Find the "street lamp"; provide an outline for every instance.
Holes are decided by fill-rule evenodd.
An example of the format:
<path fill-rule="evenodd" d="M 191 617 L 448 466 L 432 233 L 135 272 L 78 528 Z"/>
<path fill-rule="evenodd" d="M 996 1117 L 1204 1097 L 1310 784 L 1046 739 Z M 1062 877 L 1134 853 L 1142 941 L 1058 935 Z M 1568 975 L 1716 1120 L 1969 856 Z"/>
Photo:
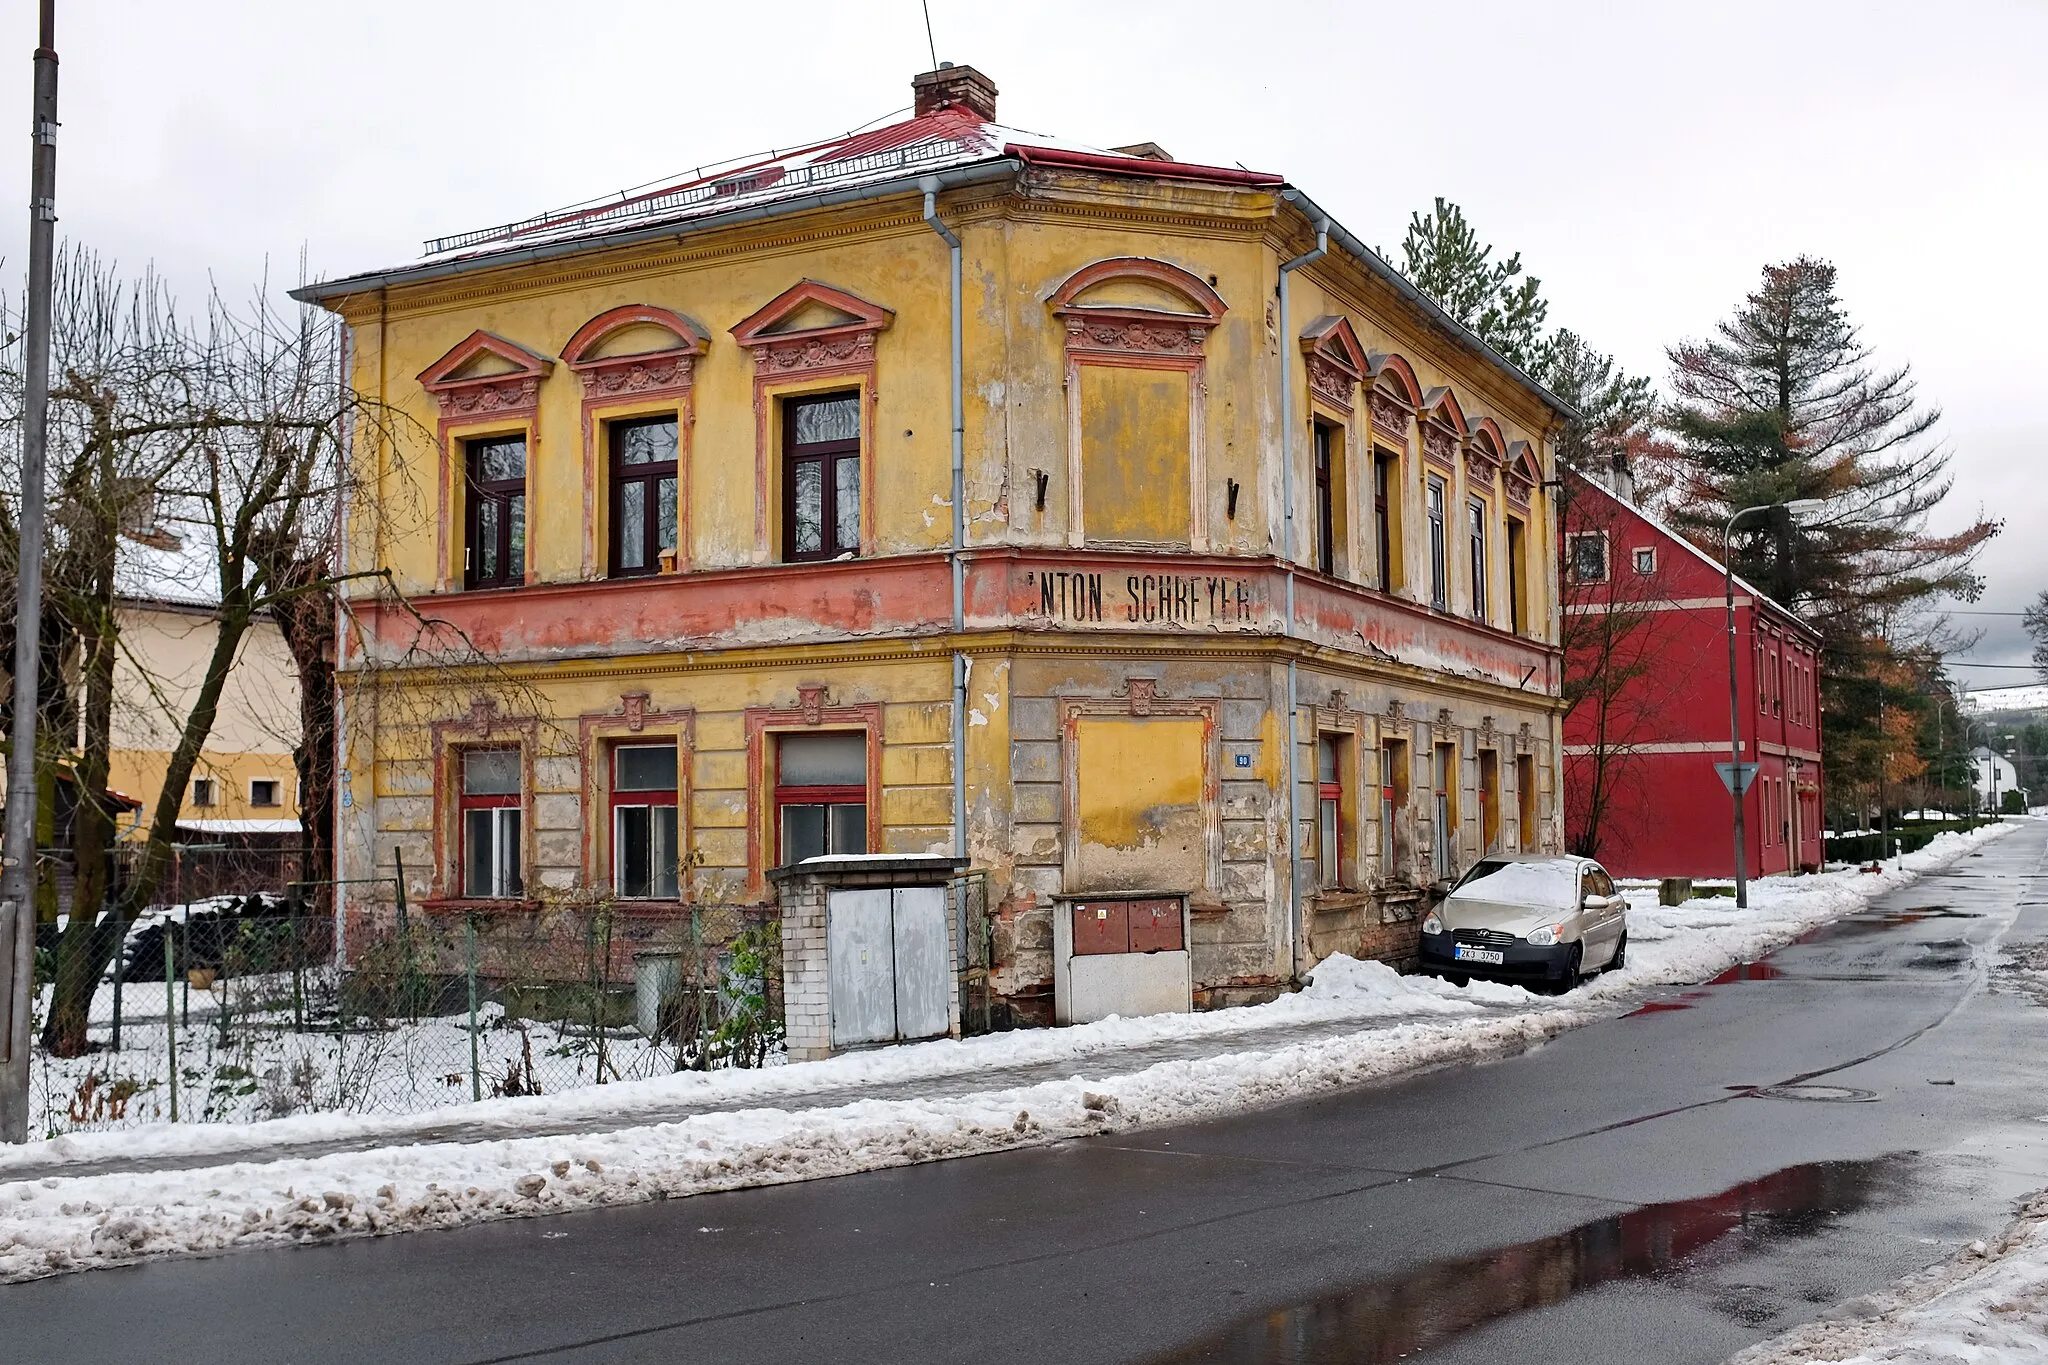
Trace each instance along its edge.
<path fill-rule="evenodd" d="M 1729 517 L 1724 527 L 1723 556 L 1731 731 L 1731 774 L 1729 782 L 1733 808 L 1733 829 L 1735 860 L 1734 885 L 1737 909 L 1747 909 L 1745 798 L 1747 784 L 1744 780 L 1732 563 L 1732 532 L 1738 522 L 1754 513 L 1765 512 L 1781 507 L 1794 518 L 1819 510 L 1824 504 L 1823 500 L 1808 498 L 1742 508 Z"/>

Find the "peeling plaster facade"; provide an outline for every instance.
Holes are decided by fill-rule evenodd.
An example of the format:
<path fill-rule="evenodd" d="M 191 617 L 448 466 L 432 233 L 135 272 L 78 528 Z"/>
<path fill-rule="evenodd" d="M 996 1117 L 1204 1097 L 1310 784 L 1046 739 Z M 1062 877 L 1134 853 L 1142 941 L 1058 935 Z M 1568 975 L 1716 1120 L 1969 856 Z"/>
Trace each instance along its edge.
<path fill-rule="evenodd" d="M 1264 999 L 1331 951 L 1408 958 L 1426 888 L 1493 847 L 1559 847 L 1556 540 L 1548 491 L 1558 410 L 1542 391 L 1404 294 L 1377 264 L 1337 248 L 1288 277 L 1290 332 L 1279 333 L 1280 266 L 1312 246 L 1315 232 L 1278 177 L 999 141 L 978 180 L 942 188 L 935 209 L 962 244 L 964 519 L 961 623 L 953 623 L 948 252 L 910 179 L 835 204 L 799 196 L 750 215 L 707 213 L 663 235 L 552 232 L 548 255 L 485 244 L 453 261 L 304 290 L 347 320 L 354 385 L 393 418 L 358 424 L 353 454 L 368 492 L 347 525 L 348 570 L 385 569 L 404 600 L 363 588 L 344 639 L 343 877 L 388 873 L 398 853 L 428 910 L 528 907 L 614 885 L 606 754 L 619 741 L 676 743 L 682 885 L 676 897 L 620 905 L 654 922 L 695 904 L 772 905 L 777 747 L 789 733 L 858 732 L 868 748 L 865 842 L 872 853 L 952 852 L 959 818 L 996 922 L 993 989 L 1025 1019 L 1049 1017 L 1054 916 L 1069 897 L 1136 891 L 1186 898 L 1196 1005 Z M 788 563 L 786 428 L 792 399 L 827 392 L 859 399 L 858 554 L 835 561 Z M 649 415 L 677 423 L 676 544 L 656 575 L 609 577 L 608 430 Z M 459 886 L 458 759 L 477 745 L 519 750 L 522 893 L 478 902 Z M 526 441 L 523 561 L 507 586 L 466 590 L 466 442 L 503 436 Z M 963 146 L 994 133 L 992 87 L 916 116 Z M 1289 665 L 1295 673 L 1300 868 L 1289 867 Z M 1283 504 L 1282 385 L 1291 386 L 1294 554 Z M 966 657 L 964 751 L 953 752 L 954 656 Z M 1319 785 L 1317 737 L 1331 739 L 1342 772 Z M 1441 568 L 1430 540 L 1431 482 L 1442 490 Z M 1337 800 L 1336 847 L 1323 858 L 1325 793 Z M 964 764 L 966 810 L 953 808 L 954 764 Z"/>

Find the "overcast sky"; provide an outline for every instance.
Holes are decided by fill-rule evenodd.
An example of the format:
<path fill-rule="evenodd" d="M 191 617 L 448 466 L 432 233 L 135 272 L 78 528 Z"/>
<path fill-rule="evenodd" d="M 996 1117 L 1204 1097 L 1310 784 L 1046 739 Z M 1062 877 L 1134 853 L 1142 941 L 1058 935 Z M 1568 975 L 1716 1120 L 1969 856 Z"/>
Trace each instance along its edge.
<path fill-rule="evenodd" d="M 1090 0 L 1036 4 L 930 0 L 938 57 L 979 67 L 1001 88 L 1001 121 L 1103 147 L 1152 139 L 1177 157 L 1285 173 L 1365 240 L 1394 247 L 1410 212 L 1440 194 L 1462 204 L 1480 232 L 1541 276 L 1557 322 L 1661 379 L 1665 344 L 1705 332 L 1751 289 L 1763 264 L 1806 252 L 1835 261 L 1844 297 L 1882 361 L 1912 363 L 1925 398 L 1942 406 L 1956 484 L 1942 522 L 1959 525 L 1984 508 L 2008 523 L 1980 562 L 1990 587 L 1974 610 L 2016 612 L 2048 584 L 2042 331 L 2048 308 L 2042 225 L 2048 213 L 2048 5 L 2039 0 L 1950 3 L 1443 3 L 1427 6 Z M 272 278 L 340 274 L 408 261 L 428 236 L 493 224 L 741 155 L 849 129 L 908 104 L 910 76 L 930 65 L 918 0 L 765 4 L 358 1 L 345 5 L 213 0 L 58 0 L 62 130 L 58 198 L 62 232 L 134 267 L 153 260 L 183 294 L 248 288 L 269 261 Z M 26 129 L 35 6 L 16 0 L 0 32 L 0 128 Z M 25 258 L 26 137 L 0 160 L 0 252 L 15 279 Z M 2028 648 L 2014 617 L 1976 616 L 1987 633 L 1970 658 L 2017 664 Z M 2024 672 L 1956 667 L 1975 687 L 2031 681 Z"/>

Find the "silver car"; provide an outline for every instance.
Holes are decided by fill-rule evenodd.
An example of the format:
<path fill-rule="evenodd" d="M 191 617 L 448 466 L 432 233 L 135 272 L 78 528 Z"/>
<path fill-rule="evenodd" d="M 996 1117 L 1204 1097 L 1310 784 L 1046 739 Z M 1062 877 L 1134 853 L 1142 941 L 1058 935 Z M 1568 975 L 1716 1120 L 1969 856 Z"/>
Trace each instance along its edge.
<path fill-rule="evenodd" d="M 1568 855 L 1489 855 L 1474 865 L 1421 924 L 1421 969 L 1460 984 L 1471 976 L 1563 992 L 1594 971 L 1624 966 L 1627 946 L 1627 902 L 1607 872 L 1594 860 Z"/>

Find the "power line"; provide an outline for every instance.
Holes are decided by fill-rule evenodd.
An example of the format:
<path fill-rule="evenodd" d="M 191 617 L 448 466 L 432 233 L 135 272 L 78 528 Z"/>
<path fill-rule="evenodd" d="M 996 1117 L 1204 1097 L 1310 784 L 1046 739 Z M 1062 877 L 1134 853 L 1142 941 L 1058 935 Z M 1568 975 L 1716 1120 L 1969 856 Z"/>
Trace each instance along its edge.
<path fill-rule="evenodd" d="M 929 0 L 921 0 L 925 24 L 927 30 L 928 46 L 933 70 L 938 69 L 938 60 L 936 56 L 935 40 L 933 38 L 929 8 Z"/>

